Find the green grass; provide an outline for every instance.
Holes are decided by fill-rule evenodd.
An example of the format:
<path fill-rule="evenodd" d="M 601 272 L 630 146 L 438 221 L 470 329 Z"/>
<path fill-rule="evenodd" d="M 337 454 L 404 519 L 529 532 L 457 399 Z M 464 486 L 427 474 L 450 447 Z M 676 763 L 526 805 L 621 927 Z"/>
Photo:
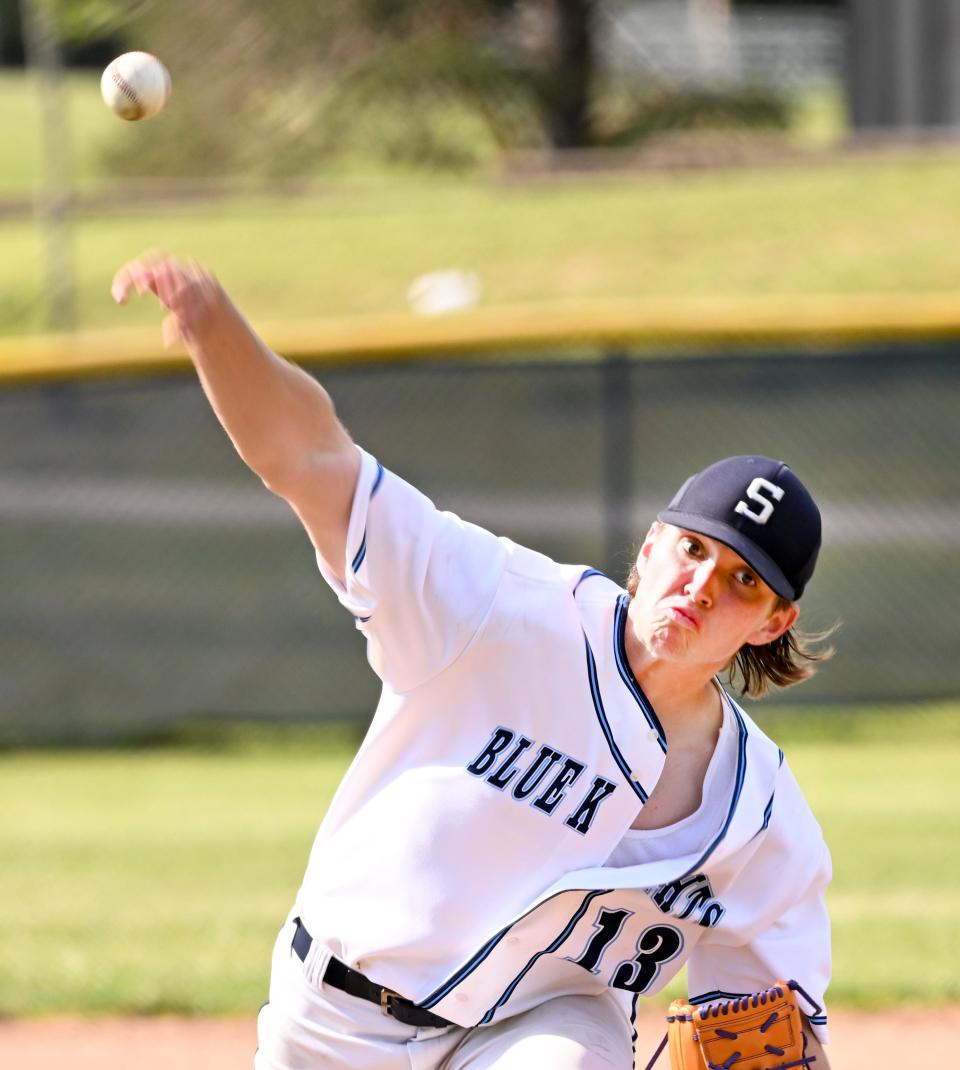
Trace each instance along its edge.
<path fill-rule="evenodd" d="M 831 846 L 835 876 L 827 897 L 833 923 L 835 974 L 831 995 L 832 1002 L 863 1006 L 960 1000 L 960 981 L 956 968 L 960 942 L 960 857 L 953 848 L 960 837 L 960 810 L 953 790 L 960 768 L 960 707 L 947 704 L 923 707 L 893 707 L 879 713 L 850 717 L 835 709 L 795 716 L 774 714 L 764 718 L 765 727 L 782 745 Z"/>
<path fill-rule="evenodd" d="M 238 749 L 161 749 L 137 752 L 23 753 L 3 757 L 0 778 L 4 871 L 0 886 L 0 1014 L 109 1011 L 222 1013 L 257 1007 L 266 997 L 267 972 L 273 937 L 293 899 L 314 833 L 354 746 L 343 733 L 320 741 L 299 735 L 295 744 L 246 742 Z"/>
<path fill-rule="evenodd" d="M 952 847 L 960 836 L 960 815 L 951 789 L 957 778 L 960 744 L 912 743 L 906 723 L 897 739 L 830 750 L 800 751 L 794 764 L 833 847 L 835 875 L 829 899 L 834 928 L 834 949 L 838 970 L 834 1000 L 871 1004 L 882 994 L 884 1002 L 959 999 L 960 991 L 956 967 L 960 941 L 960 858 Z"/>
<path fill-rule="evenodd" d="M 437 180 L 355 183 L 296 197 L 247 196 L 206 204 L 170 204 L 84 213 L 72 229 L 78 326 L 96 329 L 158 322 L 152 301 L 119 310 L 108 298 L 109 281 L 119 264 L 153 246 L 196 256 L 212 265 L 252 319 L 358 315 L 403 310 L 409 281 L 421 273 L 449 265 L 470 268 L 481 276 L 486 304 L 601 298 L 885 293 L 900 294 L 955 290 L 960 272 L 960 247 L 948 222 L 960 213 L 959 153 L 942 151 L 918 158 L 839 162 L 810 168 L 746 170 L 725 174 L 650 175 L 509 186 L 473 181 L 453 184 Z M 0 333 L 27 333 L 42 328 L 42 251 L 39 232 L 29 218 L 0 221 L 6 256 L 0 266 Z"/>
<path fill-rule="evenodd" d="M 233 735 L 196 736 L 185 746 L 136 751 L 8 753 L 0 758 L 0 856 L 4 861 L 0 892 L 0 1014 L 26 1015 L 57 1012 L 252 1013 L 265 997 L 271 941 L 294 896 L 315 829 L 356 744 L 350 733 L 245 729 Z M 960 931 L 960 861 L 951 847 L 960 835 L 960 814 L 952 790 L 960 757 L 960 709 L 947 706 L 925 710 L 903 708 L 855 714 L 827 710 L 812 718 L 779 713 L 768 717 L 825 830 L 834 857 L 835 877 L 829 899 L 834 922 L 835 972 L 831 1004 L 876 1007 L 960 999 L 955 967 Z"/>

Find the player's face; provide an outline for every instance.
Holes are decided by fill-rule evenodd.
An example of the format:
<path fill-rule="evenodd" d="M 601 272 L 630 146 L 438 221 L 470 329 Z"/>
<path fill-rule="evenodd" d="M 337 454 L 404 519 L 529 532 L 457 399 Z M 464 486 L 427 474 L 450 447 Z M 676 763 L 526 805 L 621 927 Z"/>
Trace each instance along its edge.
<path fill-rule="evenodd" d="M 779 606 L 776 593 L 731 549 L 712 538 L 666 524 L 654 523 L 641 549 L 637 564 L 641 580 L 630 608 L 630 626 L 649 654 L 659 659 L 701 663 L 715 671 L 725 666 L 744 644 L 764 645 L 779 637 L 793 624 L 798 614 L 795 605 Z"/>

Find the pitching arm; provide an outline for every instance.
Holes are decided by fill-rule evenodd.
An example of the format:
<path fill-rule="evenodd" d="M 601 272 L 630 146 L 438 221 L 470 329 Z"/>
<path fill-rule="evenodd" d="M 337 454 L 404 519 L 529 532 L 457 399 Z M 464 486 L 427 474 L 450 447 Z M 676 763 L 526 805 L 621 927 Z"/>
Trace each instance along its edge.
<path fill-rule="evenodd" d="M 153 293 L 168 312 L 162 328 L 165 345 L 182 339 L 196 368 L 208 401 L 241 457 L 271 491 L 287 500 L 299 517 L 321 557 L 336 574 L 342 572 L 350 510 L 360 466 L 360 455 L 337 416 L 330 395 L 306 372 L 271 351 L 248 324 L 212 273 L 193 261 L 183 262 L 164 254 L 133 260 L 118 271 L 111 286 L 113 299 L 123 304 L 134 289 L 138 294 Z"/>

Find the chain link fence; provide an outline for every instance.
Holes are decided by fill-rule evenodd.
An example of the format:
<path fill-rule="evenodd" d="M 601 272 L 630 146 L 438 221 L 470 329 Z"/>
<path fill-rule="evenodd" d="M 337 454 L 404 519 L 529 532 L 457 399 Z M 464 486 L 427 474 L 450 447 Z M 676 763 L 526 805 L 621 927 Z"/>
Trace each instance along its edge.
<path fill-rule="evenodd" d="M 763 85 L 800 90 L 825 82 L 842 81 L 845 63 L 846 26 L 844 13 L 835 7 L 809 4 L 770 8 L 706 3 L 679 4 L 668 0 L 610 0 L 599 5 L 600 51 L 609 67 L 636 84 L 643 75 L 680 84 L 731 85 Z"/>
<path fill-rule="evenodd" d="M 318 369 L 354 438 L 447 509 L 562 560 L 597 565 L 622 581 L 647 525 L 687 475 L 724 455 L 758 451 L 785 458 L 812 488 L 824 509 L 825 543 L 817 574 L 802 605 L 810 631 L 839 622 L 836 657 L 811 681 L 783 695 L 792 702 L 843 703 L 932 699 L 960 694 L 953 566 L 960 538 L 960 365 L 953 345 L 913 345 L 827 352 L 715 353 L 700 356 L 605 354 L 589 360 L 446 360 L 359 369 Z M 376 698 L 376 680 L 365 664 L 363 641 L 315 571 L 311 546 L 287 507 L 268 493 L 236 457 L 192 378 L 184 376 L 10 387 L 0 393 L 0 665 L 0 743 L 103 742 L 157 737 L 194 717 L 283 719 L 368 718 Z"/>

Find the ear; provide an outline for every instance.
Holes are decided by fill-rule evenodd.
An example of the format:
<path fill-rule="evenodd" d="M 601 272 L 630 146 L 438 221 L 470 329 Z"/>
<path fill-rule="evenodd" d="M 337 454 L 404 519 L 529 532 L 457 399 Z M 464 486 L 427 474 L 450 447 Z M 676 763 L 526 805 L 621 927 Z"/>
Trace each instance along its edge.
<path fill-rule="evenodd" d="M 761 646 L 773 642 L 789 630 L 795 623 L 799 616 L 799 608 L 796 603 L 792 602 L 773 611 L 762 626 L 746 640 L 747 644 Z"/>
<path fill-rule="evenodd" d="M 638 557 L 636 563 L 638 571 L 642 573 L 644 564 L 649 557 L 656 539 L 663 527 L 662 523 L 658 521 L 654 521 L 650 526 L 638 553 Z"/>

